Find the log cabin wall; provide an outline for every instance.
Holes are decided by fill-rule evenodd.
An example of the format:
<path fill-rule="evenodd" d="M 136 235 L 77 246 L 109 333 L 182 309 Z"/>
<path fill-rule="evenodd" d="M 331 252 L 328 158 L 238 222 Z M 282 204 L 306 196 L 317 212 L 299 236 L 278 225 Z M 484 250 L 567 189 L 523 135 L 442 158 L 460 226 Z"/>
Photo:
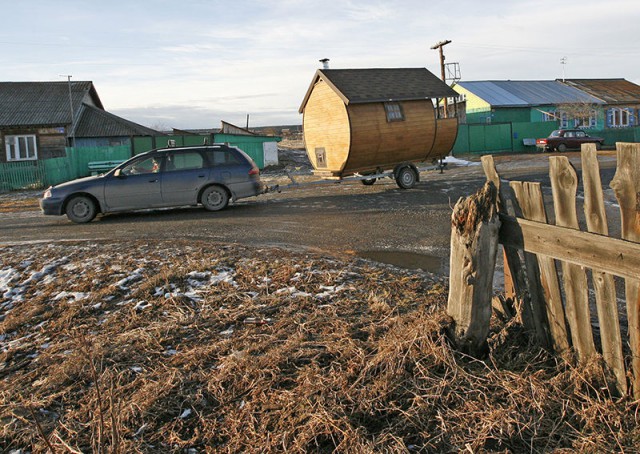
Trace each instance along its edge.
<path fill-rule="evenodd" d="M 436 133 L 436 138 L 432 149 L 427 156 L 427 159 L 439 159 L 448 155 L 450 150 L 452 150 L 458 134 L 458 118 L 443 118 L 436 121 L 437 128 Z"/>
<path fill-rule="evenodd" d="M 387 121 L 384 103 L 353 104 L 347 107 L 351 128 L 351 149 L 346 163 L 343 169 L 344 173 L 373 170 L 379 167 L 387 169 L 403 162 L 424 160 L 433 147 L 436 133 L 435 122 L 435 112 L 430 100 L 400 102 L 404 117 L 403 121 Z"/>
<path fill-rule="evenodd" d="M 305 145 L 309 159 L 315 169 L 337 172 L 341 171 L 349 153 L 350 145 L 350 138 L 349 119 L 345 105 L 341 98 L 321 79 L 315 86 L 304 111 L 303 122 Z M 324 149 L 325 163 L 318 162 L 318 153 L 322 153 L 320 149 Z"/>

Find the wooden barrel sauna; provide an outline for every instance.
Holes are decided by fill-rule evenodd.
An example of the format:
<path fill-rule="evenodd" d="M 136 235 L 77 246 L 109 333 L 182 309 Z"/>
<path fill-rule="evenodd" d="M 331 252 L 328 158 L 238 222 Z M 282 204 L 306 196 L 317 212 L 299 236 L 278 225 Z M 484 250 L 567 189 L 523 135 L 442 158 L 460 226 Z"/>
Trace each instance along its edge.
<path fill-rule="evenodd" d="M 299 111 L 303 114 L 303 125 L 305 145 L 310 160 L 317 174 L 325 176 L 342 177 L 358 173 L 364 174 L 390 169 L 399 164 L 409 162 L 429 162 L 448 155 L 454 144 L 457 133 L 457 117 L 437 119 L 437 111 L 433 104 L 440 98 L 457 95 L 452 89 L 424 68 L 392 68 L 390 69 L 318 70 Z"/>

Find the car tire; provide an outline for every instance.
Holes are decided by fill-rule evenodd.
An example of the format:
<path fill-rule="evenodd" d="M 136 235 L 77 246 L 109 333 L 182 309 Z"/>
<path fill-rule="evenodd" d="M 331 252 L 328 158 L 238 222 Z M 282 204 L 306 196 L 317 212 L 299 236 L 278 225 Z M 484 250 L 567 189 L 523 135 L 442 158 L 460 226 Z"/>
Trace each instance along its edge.
<path fill-rule="evenodd" d="M 602 146 L 602 144 L 600 143 L 596 143 L 595 146 L 597 151 L 601 150 Z"/>
<path fill-rule="evenodd" d="M 566 145 L 562 143 L 557 146 L 557 151 L 563 153 L 567 151 L 567 147 Z"/>
<path fill-rule="evenodd" d="M 222 210 L 228 206 L 229 200 L 229 195 L 225 188 L 218 186 L 213 185 L 206 188 L 203 192 L 201 196 L 201 202 L 205 209 L 209 211 L 218 211 Z"/>
<path fill-rule="evenodd" d="M 65 212 L 69 220 L 77 224 L 87 223 L 93 220 L 97 214 L 97 210 L 96 203 L 90 197 L 84 196 L 75 196 L 69 200 L 65 208 Z"/>

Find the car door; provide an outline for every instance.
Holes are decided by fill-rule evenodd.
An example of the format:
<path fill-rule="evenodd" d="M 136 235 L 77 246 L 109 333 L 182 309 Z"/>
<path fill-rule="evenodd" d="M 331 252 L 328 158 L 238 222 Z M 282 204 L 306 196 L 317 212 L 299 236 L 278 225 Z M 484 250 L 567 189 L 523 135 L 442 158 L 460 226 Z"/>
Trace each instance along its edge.
<path fill-rule="evenodd" d="M 576 131 L 576 137 L 575 142 L 576 140 L 575 146 L 576 148 L 580 148 L 582 144 L 588 142 L 588 138 L 587 134 L 583 131 Z"/>
<path fill-rule="evenodd" d="M 212 167 L 212 172 L 211 176 L 212 180 L 229 188 L 234 196 L 238 198 L 246 197 L 248 195 L 255 195 L 255 183 L 249 178 L 248 173 L 251 167 L 246 160 L 238 152 L 227 147 L 220 147 L 207 150 L 207 155 L 209 162 Z"/>
<path fill-rule="evenodd" d="M 197 204 L 197 197 L 201 188 L 205 185 L 209 178 L 209 170 L 206 166 L 204 157 L 202 153 L 199 149 L 193 149 L 189 150 L 177 150 L 173 152 L 168 152 L 166 156 L 162 174 L 161 190 L 163 203 L 168 206 L 191 205 Z"/>
<path fill-rule="evenodd" d="M 576 135 L 575 131 L 566 131 L 564 135 L 565 141 L 567 148 L 574 148 L 579 147 L 576 137 Z"/>
<path fill-rule="evenodd" d="M 159 172 L 161 165 L 161 158 L 157 156 L 146 156 L 131 162 L 117 173 L 112 175 L 105 181 L 104 192 L 105 204 L 108 211 L 117 211 L 149 208 L 162 206 L 161 187 L 160 183 L 161 177 Z"/>

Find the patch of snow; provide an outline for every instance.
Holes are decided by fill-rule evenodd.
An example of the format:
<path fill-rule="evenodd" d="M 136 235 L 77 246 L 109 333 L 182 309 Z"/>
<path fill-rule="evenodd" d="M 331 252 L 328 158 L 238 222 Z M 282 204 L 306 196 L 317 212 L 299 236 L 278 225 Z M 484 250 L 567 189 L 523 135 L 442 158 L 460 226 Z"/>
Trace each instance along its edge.
<path fill-rule="evenodd" d="M 220 332 L 219 334 L 223 336 L 231 336 L 234 332 L 234 327 L 232 324 L 230 327 L 225 330 Z"/>
<path fill-rule="evenodd" d="M 152 306 L 152 304 L 144 300 L 140 300 L 134 307 L 134 310 L 139 311 L 141 311 L 148 308 Z"/>
<path fill-rule="evenodd" d="M 74 292 L 60 291 L 53 299 L 54 301 L 58 301 L 64 299 L 73 299 L 77 301 L 85 299 L 89 297 L 91 295 L 88 293 L 78 292 Z"/>
<path fill-rule="evenodd" d="M 476 162 L 468 161 L 453 157 L 454 156 L 448 156 L 443 159 L 445 163 L 457 166 L 478 166 L 482 164 L 480 162 Z"/>

